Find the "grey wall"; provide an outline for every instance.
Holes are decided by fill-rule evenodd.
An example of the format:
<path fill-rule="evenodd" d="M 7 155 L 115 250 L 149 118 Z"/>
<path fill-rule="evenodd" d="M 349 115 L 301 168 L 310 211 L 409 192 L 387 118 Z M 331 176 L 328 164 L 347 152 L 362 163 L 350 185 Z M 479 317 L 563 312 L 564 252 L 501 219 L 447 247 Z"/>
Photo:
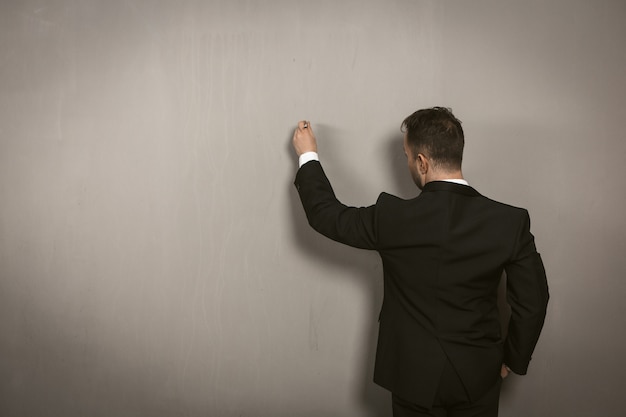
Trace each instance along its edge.
<path fill-rule="evenodd" d="M 527 376 L 507 379 L 502 397 L 501 416 L 606 416 L 622 414 L 626 315 L 625 134 L 626 6 L 622 0 L 481 1 L 154 1 L 2 0 L 0 8 L 0 416 L 389 416 L 389 394 L 371 383 L 378 311 L 382 295 L 380 260 L 375 253 L 358 251 L 323 239 L 308 228 L 291 182 L 297 165 L 289 141 L 297 120 L 312 120 L 324 164 L 340 198 L 348 204 L 367 205 L 383 190 L 407 197 L 417 194 L 405 170 L 399 128 L 402 118 L 421 107 L 449 105 L 464 122 L 467 140 L 464 174 L 485 195 L 530 209 L 533 229 L 549 275 L 552 297 L 546 326 Z"/>

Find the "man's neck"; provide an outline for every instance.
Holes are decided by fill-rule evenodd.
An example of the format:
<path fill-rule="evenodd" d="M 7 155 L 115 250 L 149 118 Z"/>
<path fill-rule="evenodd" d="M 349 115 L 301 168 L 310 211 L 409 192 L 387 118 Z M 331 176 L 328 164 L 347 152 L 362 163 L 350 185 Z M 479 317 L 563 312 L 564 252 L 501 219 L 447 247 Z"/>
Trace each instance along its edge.
<path fill-rule="evenodd" d="M 461 170 L 453 171 L 449 171 L 443 172 L 430 170 L 427 174 L 425 183 L 433 181 L 439 181 L 460 180 L 464 180 L 464 178 Z"/>

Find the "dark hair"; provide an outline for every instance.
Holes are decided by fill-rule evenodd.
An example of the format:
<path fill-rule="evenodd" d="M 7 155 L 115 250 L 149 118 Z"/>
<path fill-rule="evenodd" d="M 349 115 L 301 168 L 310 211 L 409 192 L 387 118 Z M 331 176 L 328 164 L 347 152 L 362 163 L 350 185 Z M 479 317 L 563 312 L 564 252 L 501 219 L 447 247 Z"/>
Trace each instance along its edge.
<path fill-rule="evenodd" d="M 454 116 L 449 108 L 434 107 L 427 109 L 421 109 L 406 118 L 402 123 L 402 131 L 406 132 L 407 144 L 415 157 L 419 152 L 431 159 L 434 165 L 446 170 L 460 169 L 462 161 L 464 144 L 464 136 L 460 121 Z"/>

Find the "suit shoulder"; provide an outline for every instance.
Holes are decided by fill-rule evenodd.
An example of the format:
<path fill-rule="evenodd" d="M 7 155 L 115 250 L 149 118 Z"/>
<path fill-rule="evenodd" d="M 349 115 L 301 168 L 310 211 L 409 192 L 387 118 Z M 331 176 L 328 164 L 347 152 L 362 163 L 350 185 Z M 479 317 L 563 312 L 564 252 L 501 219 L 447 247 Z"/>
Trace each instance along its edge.
<path fill-rule="evenodd" d="M 385 192 L 381 192 L 377 200 L 377 205 L 390 206 L 394 206 L 406 204 L 414 200 L 415 199 L 405 199 Z"/>
<path fill-rule="evenodd" d="M 480 196 L 486 201 L 505 210 L 516 211 L 522 213 L 528 211 L 524 208 L 516 206 L 503 202 L 492 199 L 483 195 Z"/>
<path fill-rule="evenodd" d="M 524 219 L 530 217 L 527 209 L 492 199 L 484 196 L 480 197 L 484 199 L 485 203 L 491 206 L 496 210 L 506 216 L 510 218 Z"/>

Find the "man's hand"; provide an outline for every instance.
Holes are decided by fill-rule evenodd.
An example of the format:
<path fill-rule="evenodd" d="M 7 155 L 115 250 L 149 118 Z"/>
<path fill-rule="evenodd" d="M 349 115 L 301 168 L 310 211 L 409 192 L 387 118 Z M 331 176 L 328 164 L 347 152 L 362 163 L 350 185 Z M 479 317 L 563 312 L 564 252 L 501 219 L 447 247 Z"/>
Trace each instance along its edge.
<path fill-rule="evenodd" d="M 511 372 L 507 366 L 503 364 L 501 368 L 501 378 L 504 379 L 508 376 L 510 372 Z"/>
<path fill-rule="evenodd" d="M 310 124 L 308 121 L 300 121 L 297 128 L 294 133 L 292 142 L 296 153 L 299 156 L 306 152 L 317 152 L 317 148 L 316 139 Z"/>

